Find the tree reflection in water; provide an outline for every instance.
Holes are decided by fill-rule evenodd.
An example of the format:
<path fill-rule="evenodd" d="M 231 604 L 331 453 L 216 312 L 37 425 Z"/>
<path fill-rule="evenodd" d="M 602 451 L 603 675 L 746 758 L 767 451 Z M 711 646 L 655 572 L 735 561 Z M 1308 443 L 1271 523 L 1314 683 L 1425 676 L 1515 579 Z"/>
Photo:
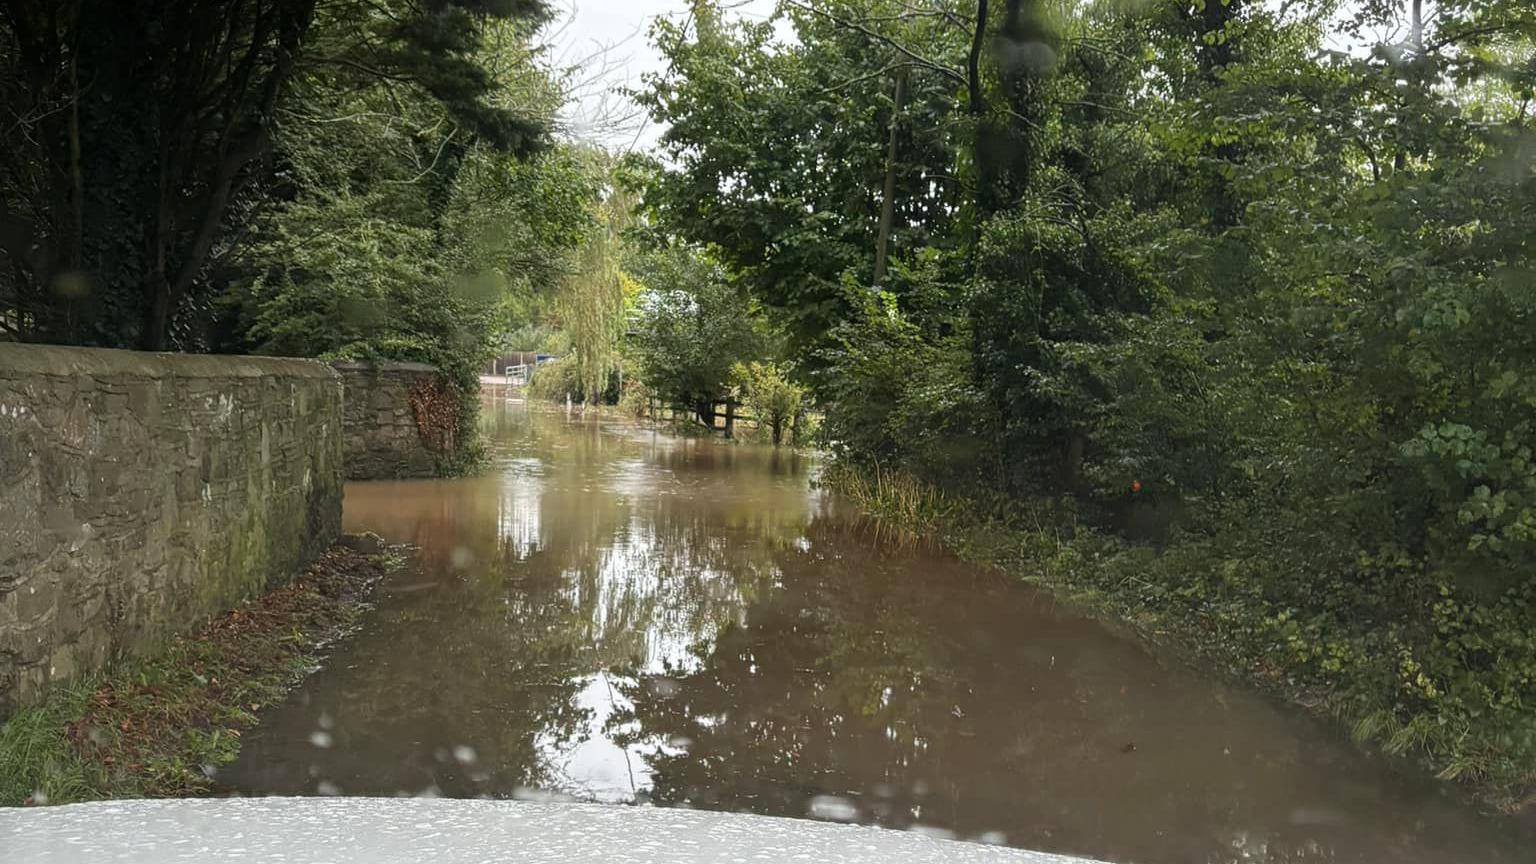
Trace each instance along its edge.
<path fill-rule="evenodd" d="M 664 436 L 631 427 L 518 409 L 487 412 L 487 436 L 498 443 L 494 470 L 477 479 L 349 486 L 346 524 L 418 546 L 414 566 L 383 587 L 376 612 L 289 703 L 267 714 L 221 782 L 243 793 L 493 796 L 556 795 L 858 820 L 1148 864 L 1231 861 L 1438 864 L 1521 859 L 1478 820 L 1365 760 L 1323 728 L 1158 661 L 1134 643 L 1028 589 L 924 550 L 883 548 L 839 518 L 835 506 L 808 488 L 808 457 Z"/>
<path fill-rule="evenodd" d="M 632 678 L 621 689 L 629 708 L 610 717 L 609 734 L 646 754 L 655 803 L 777 815 L 853 819 L 899 828 L 939 828 L 962 837 L 1125 860 L 1156 862 L 1465 862 L 1463 841 L 1482 846 L 1477 826 L 1423 795 L 1388 793 L 1376 768 L 1357 776 L 1362 760 L 1309 725 L 1284 718 L 1266 705 L 1165 667 L 1135 645 L 1035 594 L 944 559 L 906 550 L 883 556 L 831 519 L 810 526 L 806 542 L 779 549 L 776 584 L 680 665 Z"/>

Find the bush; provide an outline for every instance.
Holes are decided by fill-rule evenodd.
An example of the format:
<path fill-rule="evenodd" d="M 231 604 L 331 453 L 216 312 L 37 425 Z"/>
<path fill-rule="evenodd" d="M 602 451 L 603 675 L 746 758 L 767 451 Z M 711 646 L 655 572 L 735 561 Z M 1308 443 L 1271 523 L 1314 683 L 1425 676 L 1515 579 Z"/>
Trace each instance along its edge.
<path fill-rule="evenodd" d="M 652 395 L 649 389 L 643 382 L 636 380 L 628 380 L 623 382 L 622 393 L 617 401 L 618 408 L 623 415 L 642 420 L 648 416 Z"/>
<path fill-rule="evenodd" d="M 547 361 L 537 366 L 530 377 L 527 389 L 530 398 L 553 402 L 564 403 L 568 397 L 575 402 L 583 402 L 585 397 L 576 363 L 570 357 Z"/>
<path fill-rule="evenodd" d="M 827 408 L 819 439 L 839 457 L 868 466 L 881 464 L 942 485 L 969 488 L 991 474 L 997 462 L 988 421 L 992 414 L 972 380 L 968 338 L 964 329 L 942 337 L 927 334 L 904 318 L 889 295 L 871 298 L 856 320 L 838 330 L 838 348 L 826 358 L 828 368 L 818 377 L 818 393 Z"/>
<path fill-rule="evenodd" d="M 775 364 L 753 361 L 749 363 L 736 363 L 732 370 L 732 377 L 744 403 L 752 412 L 760 429 L 766 429 L 773 445 L 777 447 L 781 444 L 784 429 L 793 423 L 804 409 L 805 390 L 789 380 L 784 371 Z"/>

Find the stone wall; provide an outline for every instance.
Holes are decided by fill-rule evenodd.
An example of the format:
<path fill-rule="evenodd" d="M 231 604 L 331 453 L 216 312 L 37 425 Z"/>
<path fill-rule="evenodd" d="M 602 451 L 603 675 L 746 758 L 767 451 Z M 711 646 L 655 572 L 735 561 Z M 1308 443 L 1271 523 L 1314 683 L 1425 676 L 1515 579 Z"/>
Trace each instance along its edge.
<path fill-rule="evenodd" d="M 404 362 L 336 362 L 331 365 L 341 374 L 345 390 L 343 436 L 347 480 L 360 480 L 434 477 L 439 474 L 439 447 L 435 448 L 418 425 L 416 401 L 433 401 L 444 392 L 445 383 L 438 369 L 427 364 Z"/>
<path fill-rule="evenodd" d="M 0 716 L 47 684 L 144 649 L 296 574 L 334 539 L 340 527 L 342 472 L 342 388 L 337 374 L 323 363 L 297 360 L 157 354 L 0 343 L 0 594 Z"/>

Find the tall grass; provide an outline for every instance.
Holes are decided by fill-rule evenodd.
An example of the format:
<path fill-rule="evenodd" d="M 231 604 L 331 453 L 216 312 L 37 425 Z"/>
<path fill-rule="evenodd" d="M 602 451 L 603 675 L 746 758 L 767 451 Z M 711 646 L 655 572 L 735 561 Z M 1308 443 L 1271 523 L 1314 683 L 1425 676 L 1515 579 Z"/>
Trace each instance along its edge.
<path fill-rule="evenodd" d="M 839 494 L 857 506 L 877 540 L 905 547 L 927 542 L 936 542 L 945 521 L 954 511 L 954 504 L 943 492 L 906 472 L 880 466 L 864 467 L 836 461 L 824 469 L 819 480 L 821 486 Z"/>
<path fill-rule="evenodd" d="M 100 766 L 80 760 L 67 734 L 68 724 L 86 713 L 86 706 L 97 685 L 92 681 L 57 688 L 43 705 L 21 711 L 0 726 L 0 807 L 26 803 L 68 802 L 90 798 L 92 790 L 101 787 L 104 773 Z"/>

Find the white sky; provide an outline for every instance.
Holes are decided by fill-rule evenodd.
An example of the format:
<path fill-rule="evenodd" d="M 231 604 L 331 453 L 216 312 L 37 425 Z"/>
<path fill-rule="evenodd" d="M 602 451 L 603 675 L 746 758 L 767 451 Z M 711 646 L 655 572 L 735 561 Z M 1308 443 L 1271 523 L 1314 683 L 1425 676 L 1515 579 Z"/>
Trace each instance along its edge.
<path fill-rule="evenodd" d="M 661 62 L 646 37 L 652 20 L 659 15 L 686 16 L 690 7 L 689 0 L 555 0 L 562 11 L 557 22 L 547 28 L 543 37 L 551 43 L 553 61 L 561 68 L 581 64 L 584 70 L 576 74 L 574 99 L 563 118 L 572 137 L 598 142 L 619 149 L 651 147 L 661 132 L 640 115 L 634 105 L 611 91 L 620 86 L 639 86 L 641 73 L 660 70 Z M 772 12 L 776 0 L 733 0 L 722 5 L 735 8 L 735 14 L 764 19 Z"/>
<path fill-rule="evenodd" d="M 602 144 L 616 150 L 647 149 L 654 145 L 662 130 L 651 124 L 638 107 L 613 91 L 623 86 L 639 87 L 642 73 L 660 71 L 661 61 L 647 39 L 650 25 L 657 16 L 687 17 L 691 0 L 551 0 L 557 8 L 556 20 L 540 35 L 550 47 L 551 62 L 562 69 L 579 65 L 582 70 L 574 74 L 572 100 L 562 117 L 568 134 L 573 138 Z M 773 11 L 777 0 L 724 0 L 721 4 L 728 13 L 764 21 Z M 1359 45 L 1341 44 L 1336 37 L 1330 44 L 1353 52 L 1365 49 Z M 789 38 L 788 28 L 781 22 L 780 37 Z"/>

